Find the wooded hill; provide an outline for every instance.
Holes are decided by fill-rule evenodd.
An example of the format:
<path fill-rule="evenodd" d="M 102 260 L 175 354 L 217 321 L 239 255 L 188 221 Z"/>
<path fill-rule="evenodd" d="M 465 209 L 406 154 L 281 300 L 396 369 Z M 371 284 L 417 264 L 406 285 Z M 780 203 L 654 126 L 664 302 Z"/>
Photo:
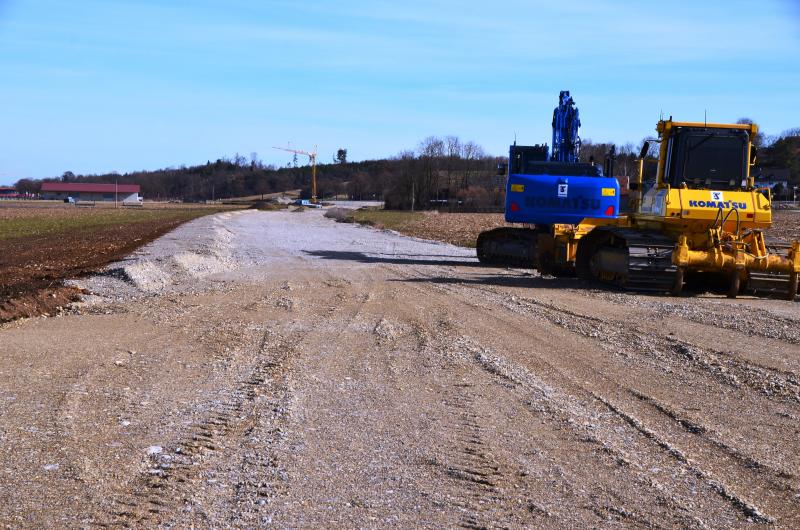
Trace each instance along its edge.
<path fill-rule="evenodd" d="M 497 175 L 497 165 L 507 162 L 507 157 L 487 156 L 482 147 L 473 142 L 463 142 L 455 135 L 442 138 L 431 136 L 420 142 L 416 150 L 403 151 L 392 158 L 354 162 L 347 161 L 347 151 L 341 148 L 331 162 L 317 165 L 318 196 L 322 198 L 345 197 L 355 200 L 385 200 L 388 208 L 407 209 L 413 206 L 419 209 L 458 205 L 469 208 L 500 208 L 504 201 L 504 178 Z M 76 175 L 69 171 L 57 178 L 38 180 L 23 179 L 16 184 L 18 192 L 37 193 L 43 181 L 81 182 L 112 182 L 140 184 L 143 197 L 152 200 L 206 201 L 272 193 L 301 188 L 304 199 L 310 197 L 311 166 L 293 164 L 281 168 L 263 164 L 254 152 L 249 159 L 239 155 L 196 166 L 133 172 L 124 174 Z M 761 168 L 784 168 L 790 171 L 790 185 L 800 185 L 800 129 L 793 129 L 777 137 L 767 138 L 760 134 L 753 141 L 759 147 L 757 175 Z M 640 144 L 616 145 L 615 176 L 637 176 Z M 581 150 L 581 159 L 602 164 L 612 144 L 584 140 Z M 650 159 L 657 157 L 657 144 L 651 143 Z"/>

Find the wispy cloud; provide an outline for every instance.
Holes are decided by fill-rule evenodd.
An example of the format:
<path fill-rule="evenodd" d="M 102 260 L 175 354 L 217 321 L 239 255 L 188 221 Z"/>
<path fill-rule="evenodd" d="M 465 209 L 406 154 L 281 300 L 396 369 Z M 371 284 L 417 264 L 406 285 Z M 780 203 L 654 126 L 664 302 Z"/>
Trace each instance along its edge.
<path fill-rule="evenodd" d="M 345 141 L 353 154 L 371 157 L 394 153 L 430 133 L 459 133 L 501 153 L 514 130 L 536 142 L 549 136 L 549 116 L 559 89 L 571 89 L 580 104 L 587 136 L 603 140 L 633 141 L 650 132 L 659 110 L 694 116 L 706 109 L 722 116 L 750 115 L 771 132 L 800 125 L 800 112 L 789 105 L 775 105 L 775 99 L 791 100 L 800 90 L 799 4 L 791 0 L 765 0 L 755 5 L 745 0 L 674 0 L 670 5 L 609 0 L 574 0 L 570 2 L 511 0 L 502 4 L 465 0 L 360 1 L 290 0 L 105 0 L 14 2 L 0 0 L 0 97 L 11 104 L 0 107 L 4 125 L 0 134 L 6 156 L 0 167 L 28 168 L 29 176 L 59 174 L 66 168 L 89 171 L 149 167 L 201 160 L 231 152 L 264 151 L 259 145 L 305 138 L 333 150 Z M 103 144 L 102 152 L 86 147 Z"/>

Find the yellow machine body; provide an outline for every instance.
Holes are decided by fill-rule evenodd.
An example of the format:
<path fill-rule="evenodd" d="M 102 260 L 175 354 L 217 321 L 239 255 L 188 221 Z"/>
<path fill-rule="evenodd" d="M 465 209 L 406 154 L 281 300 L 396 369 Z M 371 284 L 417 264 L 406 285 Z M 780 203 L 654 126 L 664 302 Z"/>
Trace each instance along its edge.
<path fill-rule="evenodd" d="M 648 245 L 641 242 L 641 234 L 650 234 L 653 238 L 675 242 L 670 256 L 675 276 L 672 292 L 677 294 L 682 289 L 685 273 L 720 273 L 730 279 L 729 296 L 736 296 L 741 286 L 748 283 L 755 285 L 759 276 L 763 281 L 786 282 L 786 291 L 790 299 L 795 299 L 800 271 L 800 243 L 794 241 L 782 246 L 766 244 L 764 233 L 772 224 L 772 201 L 769 188 L 756 188 L 749 170 L 756 160 L 750 139 L 758 132 L 756 124 L 717 124 L 674 122 L 670 119 L 659 122 L 656 129 L 659 134 L 660 151 L 655 185 L 642 194 L 642 165 L 631 195 L 632 212 L 616 221 L 618 237 L 632 237 L 642 249 Z M 694 147 L 688 143 L 682 147 L 670 140 L 680 132 L 695 135 L 694 145 L 702 145 L 706 138 L 729 134 L 748 138 L 742 152 L 712 153 L 714 163 L 723 168 L 736 167 L 731 175 L 715 174 L 715 181 L 694 179 L 684 166 L 677 169 L 680 161 L 688 159 Z M 625 275 L 620 260 L 621 252 L 607 247 L 596 251 L 583 270 L 598 269 L 593 275 L 600 279 L 619 278 Z M 595 229 L 609 224 L 587 219 L 572 230 L 556 231 L 556 240 L 565 238 L 564 248 L 572 252 L 564 256 L 575 260 L 579 258 L 580 241 Z M 737 160 L 743 160 L 741 168 L 736 166 Z M 671 171 L 681 176 L 671 178 Z M 593 238 L 598 240 L 601 229 Z"/>
<path fill-rule="evenodd" d="M 680 232 L 705 229 L 711 223 L 718 219 L 720 210 L 726 214 L 731 212 L 723 226 L 726 231 L 735 231 L 738 225 L 739 229 L 768 228 L 772 223 L 771 203 L 768 190 L 727 191 L 702 190 L 681 188 L 673 189 L 667 187 L 652 189 L 644 195 L 640 212 L 635 216 L 640 226 L 650 226 Z"/>

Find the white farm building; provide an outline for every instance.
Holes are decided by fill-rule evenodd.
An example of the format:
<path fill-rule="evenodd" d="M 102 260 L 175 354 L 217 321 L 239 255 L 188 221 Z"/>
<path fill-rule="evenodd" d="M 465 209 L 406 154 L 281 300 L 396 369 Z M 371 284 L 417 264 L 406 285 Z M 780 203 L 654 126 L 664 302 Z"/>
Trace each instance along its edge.
<path fill-rule="evenodd" d="M 63 200 L 71 197 L 76 201 L 115 201 L 129 203 L 133 202 L 140 203 L 140 186 L 131 184 L 116 184 L 74 183 L 44 182 L 41 188 L 42 199 Z"/>

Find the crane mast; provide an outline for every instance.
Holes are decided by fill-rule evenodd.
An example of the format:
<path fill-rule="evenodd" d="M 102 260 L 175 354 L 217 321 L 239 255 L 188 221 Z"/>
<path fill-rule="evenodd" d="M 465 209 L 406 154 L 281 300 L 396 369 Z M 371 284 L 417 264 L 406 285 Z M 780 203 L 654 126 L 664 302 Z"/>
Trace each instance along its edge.
<path fill-rule="evenodd" d="M 272 147 L 276 149 L 306 156 L 308 156 L 312 170 L 311 187 L 311 203 L 317 203 L 316 167 L 317 150 L 317 146 L 315 146 L 313 151 L 309 152 L 304 150 L 293 149 L 288 147 Z"/>

